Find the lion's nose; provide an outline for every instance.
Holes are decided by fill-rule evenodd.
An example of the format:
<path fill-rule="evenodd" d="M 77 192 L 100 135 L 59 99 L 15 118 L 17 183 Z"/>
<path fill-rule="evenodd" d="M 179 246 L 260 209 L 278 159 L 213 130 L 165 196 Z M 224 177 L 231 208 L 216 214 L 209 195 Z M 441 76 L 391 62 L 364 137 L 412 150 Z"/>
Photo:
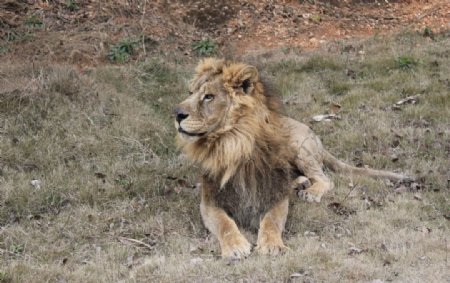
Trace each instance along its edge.
<path fill-rule="evenodd" d="M 174 111 L 174 115 L 176 119 L 177 122 L 179 123 L 183 120 L 187 118 L 190 115 L 186 113 L 181 109 L 179 108 L 175 108 Z"/>

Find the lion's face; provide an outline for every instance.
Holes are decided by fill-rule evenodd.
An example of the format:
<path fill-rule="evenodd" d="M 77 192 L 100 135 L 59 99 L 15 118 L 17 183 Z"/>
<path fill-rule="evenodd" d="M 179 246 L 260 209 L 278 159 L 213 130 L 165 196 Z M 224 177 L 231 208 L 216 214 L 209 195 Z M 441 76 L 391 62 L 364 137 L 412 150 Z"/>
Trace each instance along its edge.
<path fill-rule="evenodd" d="M 206 59 L 199 64 L 194 77 L 189 86 L 189 96 L 174 108 L 175 125 L 179 133 L 179 137 L 188 142 L 194 142 L 215 133 L 223 133 L 236 126 L 243 112 L 243 108 L 247 109 L 252 108 L 259 99 L 255 90 L 259 83 L 256 69 L 251 66 L 239 63 L 234 63 L 216 59 Z"/>
<path fill-rule="evenodd" d="M 200 84 L 195 82 L 191 83 L 188 97 L 174 109 L 175 120 L 175 124 L 181 137 L 194 141 L 215 131 L 223 127 L 225 118 L 231 102 L 230 97 L 227 93 L 219 76 L 217 76 L 210 81 L 206 81 Z"/>

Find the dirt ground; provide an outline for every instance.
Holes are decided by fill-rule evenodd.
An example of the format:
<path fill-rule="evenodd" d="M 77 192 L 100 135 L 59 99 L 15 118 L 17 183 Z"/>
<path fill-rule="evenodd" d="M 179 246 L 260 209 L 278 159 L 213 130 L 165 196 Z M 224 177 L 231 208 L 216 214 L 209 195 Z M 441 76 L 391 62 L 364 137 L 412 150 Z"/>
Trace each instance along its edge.
<path fill-rule="evenodd" d="M 438 0 L 401 1 L 395 0 L 343 0 L 319 1 L 313 0 L 279 1 L 268 0 L 260 1 L 179 0 L 97 1 L 63 1 L 7 0 L 0 4 L 0 57 L 15 58 L 28 61 L 51 61 L 72 63 L 82 67 L 104 63 L 109 46 L 124 38 L 132 38 L 140 40 L 139 52 L 135 53 L 132 59 L 137 60 L 151 56 L 170 56 L 182 54 L 189 58 L 193 56 L 191 46 L 193 42 L 204 39 L 211 39 L 217 44 L 222 54 L 237 56 L 253 51 L 264 50 L 288 46 L 308 50 L 313 49 L 329 41 L 397 32 L 406 29 L 440 33 L 448 30 L 450 22 L 450 2 Z"/>

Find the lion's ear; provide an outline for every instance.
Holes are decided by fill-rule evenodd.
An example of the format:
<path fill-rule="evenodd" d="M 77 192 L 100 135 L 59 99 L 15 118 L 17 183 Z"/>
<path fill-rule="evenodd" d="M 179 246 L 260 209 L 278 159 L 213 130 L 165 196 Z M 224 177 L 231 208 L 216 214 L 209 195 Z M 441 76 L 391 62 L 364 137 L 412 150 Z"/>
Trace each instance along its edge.
<path fill-rule="evenodd" d="M 243 81 L 241 87 L 246 94 L 248 94 L 249 88 L 250 88 L 252 84 L 250 80 L 251 79 L 247 79 Z"/>
<path fill-rule="evenodd" d="M 200 62 L 196 68 L 196 75 L 199 77 L 208 73 L 209 74 L 216 74 L 221 73 L 225 63 L 225 59 L 210 58 L 206 58 L 201 61 Z"/>
<path fill-rule="evenodd" d="M 250 65 L 238 64 L 239 65 L 230 66 L 229 70 L 227 70 L 229 74 L 229 78 L 227 78 L 229 82 L 233 88 L 241 88 L 243 92 L 247 94 L 251 93 L 255 83 L 259 80 L 258 72 L 256 68 Z"/>

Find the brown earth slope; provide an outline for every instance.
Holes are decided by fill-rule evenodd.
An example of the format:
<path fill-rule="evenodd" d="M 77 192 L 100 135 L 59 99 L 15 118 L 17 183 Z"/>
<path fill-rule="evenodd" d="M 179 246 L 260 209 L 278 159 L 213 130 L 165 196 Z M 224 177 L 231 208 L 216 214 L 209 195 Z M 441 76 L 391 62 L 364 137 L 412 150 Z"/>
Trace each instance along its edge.
<path fill-rule="evenodd" d="M 190 56 L 192 52 L 191 43 L 204 39 L 212 39 L 226 54 L 242 54 L 250 51 L 288 46 L 306 49 L 316 48 L 327 41 L 395 32 L 403 29 L 427 31 L 436 33 L 448 31 L 450 23 L 450 2 L 438 0 L 401 1 L 383 0 L 362 0 L 326 1 L 304 0 L 291 1 L 255 0 L 246 1 L 238 0 L 225 1 L 213 0 L 161 0 L 157 1 L 141 0 L 99 1 L 95 0 L 79 1 L 60 1 L 6 0 L 0 4 L 0 56 L 3 57 L 37 61 L 41 60 L 74 63 L 81 66 L 98 64 L 104 62 L 110 46 L 122 39 L 130 39 L 137 44 L 134 60 L 154 54 L 167 55 L 175 53 Z"/>

